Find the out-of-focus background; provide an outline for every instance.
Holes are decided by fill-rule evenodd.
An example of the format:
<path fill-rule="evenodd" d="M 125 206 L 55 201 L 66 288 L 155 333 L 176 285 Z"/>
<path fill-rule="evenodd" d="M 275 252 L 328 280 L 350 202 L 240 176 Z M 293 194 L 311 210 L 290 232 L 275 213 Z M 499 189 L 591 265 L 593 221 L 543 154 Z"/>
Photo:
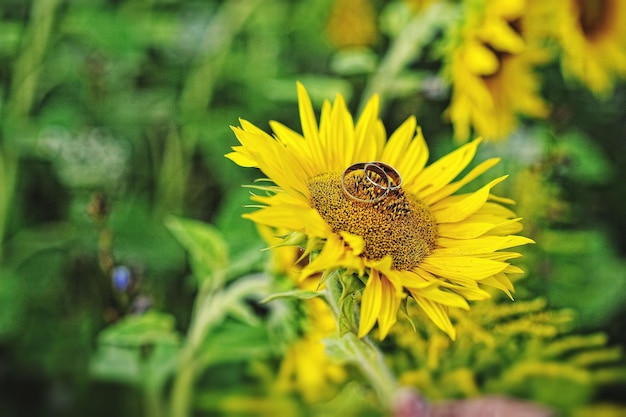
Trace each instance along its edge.
<path fill-rule="evenodd" d="M 479 1 L 285 0 L 2 0 L 0 12 L 0 416 L 162 416 L 172 412 L 169 404 L 198 289 L 196 258 L 186 237 L 197 232 L 226 253 L 238 276 L 262 273 L 268 259 L 253 224 L 240 218 L 250 192 L 242 187 L 261 175 L 239 167 L 223 157 L 237 143 L 229 127 L 243 118 L 268 131 L 268 120 L 278 120 L 299 132 L 296 81 L 304 83 L 318 111 L 323 100 L 342 93 L 355 115 L 370 94 L 380 93 L 383 104 L 381 115 L 389 133 L 412 114 L 418 118 L 434 159 L 457 146 L 448 110 L 456 88 L 449 52 L 463 35 L 463 20 L 472 8 L 488 7 Z M 610 87 L 599 94 L 583 80 L 567 75 L 562 47 L 554 40 L 554 56 L 532 67 L 538 81 L 537 94 L 550 107 L 545 115 L 516 114 L 516 127 L 498 140 L 484 143 L 477 159 L 502 156 L 498 171 L 511 176 L 498 192 L 517 201 L 515 209 L 525 220 L 525 234 L 537 241 L 520 263 L 528 275 L 516 283 L 519 305 L 535 313 L 551 310 L 558 327 L 554 334 L 531 335 L 527 329 L 509 337 L 507 346 L 535 346 L 523 351 L 505 350 L 520 363 L 562 333 L 578 335 L 549 363 L 578 363 L 570 368 L 554 368 L 554 380 L 507 372 L 506 365 L 471 361 L 470 348 L 459 347 L 446 366 L 457 363 L 473 376 L 477 390 L 455 391 L 432 370 L 430 397 L 436 401 L 499 392 L 547 404 L 568 414 L 602 403 L 605 414 L 622 410 L 626 378 L 620 352 L 626 343 L 626 82 L 618 70 Z M 221 321 L 205 348 L 190 403 L 194 415 L 208 415 L 306 412 L 310 398 L 295 389 L 276 395 L 285 344 L 298 337 L 293 315 L 278 313 L 243 296 L 241 309 Z M 400 358 L 388 344 L 390 362 L 399 374 L 413 369 L 411 354 Z M 571 1 L 574 5 L 597 4 L 596 15 L 621 1 Z M 401 380 L 423 387 L 425 379 L 409 373 Z M 337 383 L 343 393 L 355 388 L 347 378 Z M 378 415 L 362 404 L 354 415 Z M 446 2 L 437 12 L 430 8 Z"/>

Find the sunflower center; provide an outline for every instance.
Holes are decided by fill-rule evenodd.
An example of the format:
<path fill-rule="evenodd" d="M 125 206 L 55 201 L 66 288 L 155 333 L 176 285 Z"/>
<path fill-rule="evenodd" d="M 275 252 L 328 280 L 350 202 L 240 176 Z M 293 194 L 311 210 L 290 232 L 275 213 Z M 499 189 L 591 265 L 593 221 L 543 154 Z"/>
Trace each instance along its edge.
<path fill-rule="evenodd" d="M 610 17 L 613 12 L 614 0 L 576 0 L 579 12 L 579 21 L 582 31 L 588 39 L 592 39 L 602 34 L 607 28 Z"/>
<path fill-rule="evenodd" d="M 389 255 L 393 259 L 392 268 L 399 270 L 409 270 L 416 266 L 434 249 L 437 235 L 436 222 L 427 205 L 407 193 L 400 187 L 401 181 L 392 168 L 384 164 L 382 169 L 376 162 L 368 164 L 355 164 L 358 168 L 341 172 L 330 172 L 317 175 L 309 180 L 308 185 L 311 196 L 311 204 L 336 233 L 343 231 L 362 237 L 364 242 L 363 256 L 371 260 L 377 260 Z"/>

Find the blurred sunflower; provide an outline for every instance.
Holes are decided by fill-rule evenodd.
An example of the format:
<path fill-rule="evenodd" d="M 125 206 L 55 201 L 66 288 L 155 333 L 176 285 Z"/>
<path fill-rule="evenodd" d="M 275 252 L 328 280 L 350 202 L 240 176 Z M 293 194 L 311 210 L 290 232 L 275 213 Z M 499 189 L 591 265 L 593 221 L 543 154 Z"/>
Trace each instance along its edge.
<path fill-rule="evenodd" d="M 339 384 L 346 379 L 347 374 L 343 366 L 330 360 L 326 354 L 326 346 L 323 340 L 337 333 L 336 325 L 328 306 L 322 299 L 316 298 L 304 301 L 308 321 L 303 334 L 300 338 L 291 343 L 281 364 L 277 383 L 279 390 L 289 392 L 293 391 L 298 392 L 307 403 L 315 403 L 322 399 L 328 399 L 335 395 L 339 389 Z"/>
<path fill-rule="evenodd" d="M 548 107 L 539 94 L 540 83 L 533 71 L 535 67 L 548 59 L 544 49 L 534 48 L 535 44 L 527 42 L 522 33 L 524 27 L 535 27 L 534 23 L 527 20 L 535 13 L 524 14 L 528 11 L 525 0 L 465 0 L 466 11 L 465 18 L 460 28 L 452 32 L 445 59 L 444 75 L 451 81 L 452 95 L 448 115 L 453 125 L 456 139 L 462 142 L 469 140 L 471 127 L 480 135 L 490 140 L 503 139 L 516 128 L 519 115 L 541 118 L 548 116 Z"/>
<path fill-rule="evenodd" d="M 372 4 L 371 0 L 334 0 L 330 12 L 326 27 L 326 34 L 330 42 L 337 48 L 363 47 L 373 45 L 376 41 L 378 36 L 377 19 L 377 14 Z"/>
<path fill-rule="evenodd" d="M 560 18 L 556 26 L 561 46 L 563 50 L 562 61 L 563 72 L 567 77 L 579 79 L 591 89 L 595 94 L 606 94 L 612 90 L 615 79 L 619 77 L 626 77 L 626 2 L 622 0 L 570 0 L 559 2 Z"/>
<path fill-rule="evenodd" d="M 304 300 L 304 308 L 305 316 L 301 327 L 302 333 L 300 337 L 290 343 L 280 367 L 277 382 L 277 390 L 284 392 L 298 392 L 307 403 L 314 403 L 320 400 L 329 398 L 336 394 L 340 384 L 346 377 L 346 372 L 343 366 L 331 361 L 325 353 L 324 339 L 337 334 L 337 327 L 329 306 L 320 298 Z M 259 225 L 258 229 L 260 234 L 267 243 L 273 247 L 272 255 L 273 272 L 293 279 L 300 289 L 315 290 L 319 281 L 319 277 L 312 276 L 304 280 L 299 280 L 301 265 L 297 262 L 301 252 L 296 246 L 280 246 L 281 239 L 275 236 L 272 229 L 266 226 Z"/>
<path fill-rule="evenodd" d="M 427 167 L 428 149 L 414 118 L 410 117 L 387 139 L 383 124 L 378 117 L 379 101 L 377 95 L 370 99 L 358 121 L 354 123 L 342 96 L 338 94 L 332 106 L 327 100 L 323 105 L 319 127 L 306 89 L 298 83 L 299 107 L 303 136 L 278 122 L 271 122 L 273 137 L 245 120 L 233 130 L 240 143 L 226 156 L 241 166 L 259 168 L 274 185 L 254 187 L 266 194 L 252 196 L 259 209 L 244 216 L 259 224 L 294 231 L 284 239 L 289 243 L 306 237 L 306 252 L 311 260 L 301 271 L 300 280 L 317 273 L 339 271 L 364 283 L 357 334 L 362 338 L 378 323 L 379 337 L 384 338 L 396 321 L 401 301 L 407 296 L 414 299 L 436 325 L 454 339 L 455 331 L 447 313 L 447 307 L 469 308 L 467 300 L 480 300 L 490 296 L 480 285 L 494 286 L 508 293 L 513 288 L 507 274 L 523 272 L 508 262 L 520 256 L 517 252 L 497 251 L 533 242 L 517 234 L 522 228 L 514 213 L 498 203 L 508 201 L 491 195 L 491 189 L 507 177 L 499 177 L 472 193 L 453 195 L 458 190 L 495 165 L 499 158 L 487 159 L 455 182 L 474 157 L 479 141 L 468 143 Z"/>

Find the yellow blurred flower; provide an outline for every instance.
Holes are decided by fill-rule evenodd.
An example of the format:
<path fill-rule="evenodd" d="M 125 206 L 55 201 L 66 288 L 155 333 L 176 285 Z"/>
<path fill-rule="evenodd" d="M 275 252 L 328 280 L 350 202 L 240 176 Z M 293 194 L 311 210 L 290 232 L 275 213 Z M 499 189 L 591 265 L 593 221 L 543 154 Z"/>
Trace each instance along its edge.
<path fill-rule="evenodd" d="M 417 12 L 424 10 L 424 9 L 437 1 L 441 1 L 439 0 L 404 0 L 404 4 L 405 3 L 413 10 Z"/>
<path fill-rule="evenodd" d="M 370 0 L 334 0 L 331 9 L 326 28 L 326 34 L 331 43 L 337 48 L 360 47 L 373 45 L 376 41 L 378 35 L 377 20 L 377 14 Z"/>
<path fill-rule="evenodd" d="M 508 262 L 521 255 L 506 249 L 533 242 L 515 234 L 523 229 L 513 212 L 498 203 L 509 201 L 492 196 L 491 189 L 507 176 L 493 180 L 474 192 L 454 194 L 495 165 L 499 158 L 484 161 L 455 182 L 474 157 L 479 141 L 472 141 L 427 167 L 428 149 L 414 117 L 407 119 L 388 139 L 378 113 L 379 101 L 376 95 L 368 103 L 358 121 L 354 123 L 342 96 L 337 94 L 334 104 L 324 102 L 319 127 L 307 91 L 298 83 L 299 104 L 303 135 L 272 121 L 273 137 L 245 120 L 233 130 L 240 143 L 226 156 L 241 166 L 259 168 L 274 185 L 255 187 L 263 193 L 252 197 L 260 209 L 244 216 L 257 223 L 294 232 L 285 239 L 301 236 L 307 239 L 307 252 L 312 259 L 302 270 L 300 280 L 315 274 L 339 271 L 349 278 L 363 282 L 358 335 L 363 338 L 378 323 L 379 337 L 384 338 L 395 323 L 401 303 L 407 296 L 413 298 L 435 324 L 454 339 L 455 331 L 447 312 L 450 307 L 469 309 L 468 300 L 480 300 L 490 296 L 481 286 L 493 286 L 508 292 L 513 289 L 507 274 L 523 272 Z"/>
<path fill-rule="evenodd" d="M 324 339 L 337 334 L 337 325 L 328 305 L 321 298 L 304 300 L 304 309 L 306 316 L 302 336 L 290 344 L 280 367 L 277 383 L 277 390 L 284 392 L 298 392 L 306 403 L 314 403 L 324 399 L 329 398 L 337 392 L 338 384 L 346 379 L 346 372 L 342 365 L 331 362 L 325 352 Z M 291 278 L 300 289 L 315 290 L 319 281 L 319 277 L 311 277 L 303 281 L 298 280 L 301 268 L 298 264 L 300 250 L 294 246 L 279 246 L 272 249 L 272 260 L 273 272 L 286 275 Z M 281 244 L 281 239 L 277 237 L 272 229 L 266 226 L 259 225 L 258 229 L 261 235 L 270 246 Z"/>
<path fill-rule="evenodd" d="M 555 26 L 563 52 L 561 61 L 564 75 L 569 78 L 577 79 L 585 84 L 595 93 L 599 95 L 606 94 L 612 91 L 616 79 L 626 77 L 626 2 L 622 0 L 566 0 L 558 2 L 559 8 L 558 20 Z"/>
<path fill-rule="evenodd" d="M 338 392 L 338 384 L 346 379 L 346 371 L 342 365 L 333 362 L 326 356 L 324 339 L 337 333 L 335 322 L 328 307 L 324 301 L 320 299 L 305 300 L 308 321 L 308 325 L 303 336 L 290 345 L 282 362 L 278 378 L 278 389 L 287 392 L 295 391 L 299 393 L 306 402 L 313 403 L 329 398 Z"/>
<path fill-rule="evenodd" d="M 444 74 L 452 84 L 452 96 L 448 114 L 454 128 L 456 140 L 464 142 L 469 139 L 472 127 L 481 136 L 489 140 L 503 139 L 517 128 L 519 115 L 541 118 L 548 116 L 548 107 L 539 94 L 540 83 L 534 72 L 535 66 L 546 61 L 547 57 L 545 50 L 528 41 L 523 32 L 524 27 L 536 27 L 530 19 L 536 14 L 528 12 L 533 10 L 525 0 L 465 0 L 465 17 L 461 27 L 454 33 L 445 61 Z"/>

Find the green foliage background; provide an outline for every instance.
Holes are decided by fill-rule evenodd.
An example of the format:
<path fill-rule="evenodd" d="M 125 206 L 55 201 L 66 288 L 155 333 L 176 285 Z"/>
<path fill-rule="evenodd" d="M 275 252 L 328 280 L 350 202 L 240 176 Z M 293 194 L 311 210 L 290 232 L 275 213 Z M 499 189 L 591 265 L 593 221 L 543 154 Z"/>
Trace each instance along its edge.
<path fill-rule="evenodd" d="M 236 411 L 241 398 L 265 398 L 285 344 L 294 337 L 293 315 L 254 303 L 270 291 L 260 275 L 266 260 L 254 226 L 240 218 L 249 193 L 240 187 L 256 177 L 223 157 L 236 142 L 229 127 L 243 117 L 264 129 L 271 118 L 298 130 L 295 80 L 303 82 L 317 105 L 341 91 L 355 112 L 387 48 L 396 20 L 383 1 L 373 2 L 389 29 L 371 49 L 349 53 L 335 49 L 324 34 L 331 1 L 260 0 L 200 1 L 170 0 L 4 0 L 0 5 L 0 276 L 0 416 L 162 415 L 170 391 L 185 390 L 171 379 L 187 359 L 206 372 L 199 380 L 193 405 L 202 416 Z M 530 123 L 508 142 L 484 145 L 481 156 L 503 156 L 502 170 L 511 174 L 508 188 L 499 192 L 515 199 L 536 246 L 526 250 L 527 279 L 519 282 L 518 298 L 544 297 L 551 307 L 573 309 L 578 332 L 606 332 L 609 345 L 626 346 L 626 218 L 623 207 L 626 203 L 626 87 L 622 82 L 612 96 L 601 102 L 580 86 L 564 83 L 556 65 L 544 68 L 545 94 L 554 105 L 552 118 L 544 123 Z M 416 114 L 435 157 L 453 148 L 450 126 L 441 115 L 447 104 L 447 93 L 433 94 L 424 87 L 438 69 L 436 63 L 418 59 L 399 76 L 383 115 L 389 132 L 411 114 Z M 130 268 L 133 286 L 124 294 L 113 289 L 110 274 L 115 264 Z M 269 413 L 295 413 L 298 407 L 289 397 L 270 403 L 250 403 L 249 408 Z M 619 402 L 626 384 L 623 380 L 596 393 L 598 401 Z M 186 358 L 182 341 L 196 330 L 200 358 Z M 212 294 L 213 304 L 193 306 L 198 293 Z M 192 318 L 203 314 L 213 318 L 197 329 Z"/>

